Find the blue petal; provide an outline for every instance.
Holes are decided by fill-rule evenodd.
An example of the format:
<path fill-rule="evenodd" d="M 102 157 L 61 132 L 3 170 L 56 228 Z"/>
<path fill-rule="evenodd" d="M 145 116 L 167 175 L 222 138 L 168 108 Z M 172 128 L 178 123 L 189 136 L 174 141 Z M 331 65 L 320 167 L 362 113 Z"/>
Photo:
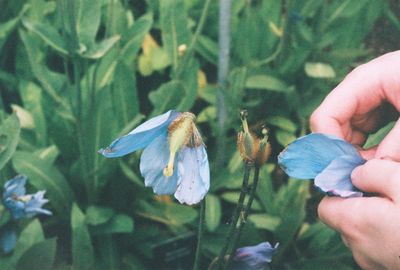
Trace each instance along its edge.
<path fill-rule="evenodd" d="M 133 130 L 128 134 L 113 141 L 110 146 L 104 149 L 100 149 L 99 153 L 103 154 L 106 157 L 110 158 L 123 156 L 130 153 L 143 148 L 147 146 L 156 138 L 161 135 L 166 134 L 169 125 L 181 112 L 171 111 L 150 119 L 139 126 Z"/>
<path fill-rule="evenodd" d="M 237 249 L 234 258 L 232 265 L 232 270 L 251 270 L 249 269 L 260 270 L 269 269 L 269 263 L 271 263 L 273 255 L 276 253 L 279 243 L 278 243 L 273 247 L 269 242 L 265 242 L 258 245 L 254 246 L 245 247 Z"/>
<path fill-rule="evenodd" d="M 336 157 L 344 155 L 355 156 L 359 156 L 359 155 L 355 147 L 351 144 L 339 138 L 333 136 L 316 133 L 313 133 L 299 138 L 289 145 L 278 157 L 278 163 L 289 176 L 300 179 L 310 179 L 314 178 L 328 166 Z"/>
<path fill-rule="evenodd" d="M 210 176 L 208 158 L 204 145 L 193 148 L 185 147 L 180 150 L 178 156 L 178 187 L 174 195 L 177 200 L 181 203 L 184 203 L 190 205 L 199 203 L 204 197 L 208 191 L 210 186 Z"/>
<path fill-rule="evenodd" d="M 351 178 L 351 173 L 354 169 L 356 167 L 365 163 L 365 161 L 361 157 L 357 156 L 344 155 L 337 158 L 332 161 L 315 179 L 314 184 L 318 187 L 323 191 L 331 195 L 343 197 L 358 197 L 363 196 L 363 193 L 359 191 L 352 185 Z"/>
<path fill-rule="evenodd" d="M 50 215 L 53 213 L 48 210 L 42 208 L 43 205 L 48 202 L 48 200 L 44 198 L 45 191 L 40 191 L 33 195 L 32 196 L 31 200 L 28 201 L 25 206 L 26 217 L 30 218 L 38 214 L 43 214 Z"/>
<path fill-rule="evenodd" d="M 14 248 L 17 241 L 17 236 L 15 230 L 9 227 L 5 227 L 0 233 L 0 246 L 2 250 L 6 253 L 7 253 L 11 252 Z"/>
<path fill-rule="evenodd" d="M 168 163 L 170 154 L 168 142 L 168 137 L 166 133 L 154 139 L 150 145 L 146 147 L 142 154 L 140 162 L 140 170 L 142 175 L 145 179 L 145 185 L 153 187 L 153 191 L 158 195 L 167 194 L 171 194 L 175 192 L 177 187 L 178 178 L 177 174 L 177 170 L 175 167 L 172 177 L 164 177 L 163 170 Z"/>
<path fill-rule="evenodd" d="M 25 186 L 27 179 L 27 177 L 22 175 L 18 175 L 12 179 L 9 180 L 5 183 L 4 188 L 3 198 L 5 199 L 10 197 L 13 196 L 22 196 L 26 194 Z"/>
<path fill-rule="evenodd" d="M 25 208 L 25 203 L 11 198 L 6 198 L 3 202 L 4 204 L 10 212 L 14 219 L 18 219 L 26 217 Z"/>

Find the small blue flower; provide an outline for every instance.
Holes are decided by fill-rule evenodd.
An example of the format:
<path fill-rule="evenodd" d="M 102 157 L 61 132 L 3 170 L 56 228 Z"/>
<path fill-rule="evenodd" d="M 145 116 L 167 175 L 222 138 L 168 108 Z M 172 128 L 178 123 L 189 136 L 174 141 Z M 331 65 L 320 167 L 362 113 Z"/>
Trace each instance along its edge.
<path fill-rule="evenodd" d="M 113 141 L 109 147 L 99 150 L 99 152 L 108 158 L 120 157 L 140 149 L 145 148 L 142 154 L 140 162 L 140 170 L 142 175 L 145 179 L 145 185 L 152 187 L 154 192 L 159 195 L 166 194 L 174 194 L 175 198 L 181 203 L 185 203 L 190 205 L 198 203 L 203 199 L 209 188 L 210 182 L 209 164 L 206 151 L 200 135 L 194 123 L 195 117 L 193 114 L 187 112 L 183 113 L 175 111 L 168 111 L 168 112 L 153 118 L 145 122 L 133 130 L 128 134 Z"/>
<path fill-rule="evenodd" d="M 11 252 L 14 248 L 16 244 L 17 240 L 17 236 L 15 230 L 10 226 L 6 226 L 0 230 L 0 247 L 3 251 L 3 252 L 7 253 Z"/>
<path fill-rule="evenodd" d="M 231 270 L 270 270 L 269 264 L 271 263 L 273 255 L 276 253 L 279 243 L 276 243 L 274 247 L 268 242 L 264 242 L 254 246 L 245 247 L 237 249 L 233 259 L 232 266 Z"/>
<path fill-rule="evenodd" d="M 19 175 L 14 178 L 6 182 L 4 186 L 3 199 L 3 203 L 7 208 L 10 212 L 14 219 L 27 218 L 33 217 L 38 214 L 43 214 L 50 215 L 53 213 L 41 207 L 49 201 L 44 198 L 45 191 L 40 191 L 34 194 L 26 194 L 25 186 L 27 179 L 25 176 Z"/>
<path fill-rule="evenodd" d="M 278 163 L 285 172 L 291 177 L 302 179 L 315 179 L 314 184 L 324 192 L 330 195 L 345 197 L 359 197 L 364 195 L 351 184 L 351 173 L 356 167 L 365 163 L 365 161 L 359 154 L 356 148 L 351 144 L 341 139 L 334 136 L 317 133 L 313 133 L 299 138 L 288 146 L 278 157 Z"/>

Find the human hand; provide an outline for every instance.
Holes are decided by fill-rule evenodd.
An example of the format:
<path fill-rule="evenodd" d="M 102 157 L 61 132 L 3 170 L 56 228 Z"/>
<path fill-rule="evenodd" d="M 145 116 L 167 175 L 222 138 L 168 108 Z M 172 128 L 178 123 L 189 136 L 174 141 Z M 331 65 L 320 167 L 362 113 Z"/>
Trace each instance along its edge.
<path fill-rule="evenodd" d="M 371 133 L 384 125 L 388 122 L 397 118 L 400 110 L 400 78 L 399 74 L 400 66 L 400 51 L 395 51 L 384 55 L 354 69 L 325 99 L 312 115 L 310 121 L 312 131 L 335 135 L 357 145 L 361 146 L 365 141 L 368 133 Z M 389 151 L 392 157 L 399 155 L 395 160 L 400 160 L 400 144 L 396 144 L 396 149 L 390 144 L 391 138 L 400 138 L 393 134 L 389 135 L 383 144 L 383 148 L 378 151 L 376 147 L 368 151 L 361 151 L 362 155 L 367 158 L 371 158 L 375 156 L 381 157 L 383 153 Z M 396 126 L 392 131 L 400 134 L 400 122 Z"/>
<path fill-rule="evenodd" d="M 321 220 L 329 226 L 336 230 L 340 233 L 345 244 L 350 248 L 357 263 L 364 269 L 400 269 L 400 163 L 395 161 L 379 159 L 373 159 L 368 161 L 363 165 L 356 168 L 352 174 L 352 181 L 355 186 L 364 191 L 378 194 L 377 196 L 369 197 L 349 198 L 345 199 L 337 197 L 325 197 L 321 202 L 318 208 L 318 213 Z"/>

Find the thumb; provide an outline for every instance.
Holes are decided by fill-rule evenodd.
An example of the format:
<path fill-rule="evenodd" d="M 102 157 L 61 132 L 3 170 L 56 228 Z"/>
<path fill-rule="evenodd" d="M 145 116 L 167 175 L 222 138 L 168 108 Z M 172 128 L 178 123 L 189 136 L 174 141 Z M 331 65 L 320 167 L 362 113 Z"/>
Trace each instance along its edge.
<path fill-rule="evenodd" d="M 377 158 L 382 158 L 389 159 L 395 161 L 400 162 L 400 119 L 399 119 L 391 130 L 385 137 L 379 145 L 376 151 L 375 156 Z"/>

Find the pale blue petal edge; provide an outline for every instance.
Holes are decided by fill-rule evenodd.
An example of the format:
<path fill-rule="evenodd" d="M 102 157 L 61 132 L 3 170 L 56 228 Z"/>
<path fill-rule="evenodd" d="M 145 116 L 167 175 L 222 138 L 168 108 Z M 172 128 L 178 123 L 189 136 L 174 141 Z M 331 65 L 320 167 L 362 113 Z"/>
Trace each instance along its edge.
<path fill-rule="evenodd" d="M 278 157 L 278 163 L 281 167 L 289 176 L 300 179 L 313 179 L 320 173 L 336 158 L 343 155 L 355 156 L 359 156 L 359 155 L 355 147 L 351 144 L 341 139 L 331 135 L 327 135 L 319 133 L 313 133 L 299 138 L 290 144 L 288 146 L 284 151 L 282 151 Z"/>
<path fill-rule="evenodd" d="M 365 163 L 365 160 L 358 156 L 343 155 L 335 159 L 315 178 L 314 185 L 316 186 L 324 192 L 330 195 L 338 196 L 343 197 L 359 197 L 363 196 L 363 193 L 357 190 L 353 185 L 351 181 L 351 173 L 356 167 Z"/>
<path fill-rule="evenodd" d="M 159 136 L 167 133 L 167 129 L 171 122 L 179 116 L 180 112 L 171 110 L 163 114 L 150 119 L 143 123 L 133 130 L 128 134 L 117 139 L 112 142 L 107 148 L 101 149 L 98 152 L 108 158 L 120 157 L 133 152 L 137 150 L 141 149 L 149 145 L 153 140 Z"/>
<path fill-rule="evenodd" d="M 4 188 L 3 197 L 5 199 L 13 195 L 13 194 L 17 196 L 21 196 L 25 195 L 26 191 L 25 186 L 27 179 L 27 177 L 23 175 L 18 175 L 13 178 L 9 180 L 4 184 Z"/>
<path fill-rule="evenodd" d="M 178 152 L 178 186 L 174 196 L 181 203 L 191 205 L 199 203 L 204 197 L 208 191 L 210 186 L 210 175 L 208 158 L 204 145 L 192 148 L 188 147 L 185 147 Z"/>
<path fill-rule="evenodd" d="M 159 195 L 168 194 L 172 194 L 176 191 L 177 187 L 178 178 L 178 174 L 176 166 L 175 166 L 173 175 L 170 177 L 164 177 L 163 170 L 168 163 L 170 154 L 168 142 L 168 138 L 167 134 L 163 134 L 154 139 L 152 143 L 146 147 L 141 156 L 140 163 L 140 170 L 142 175 L 145 179 L 145 186 L 149 186 L 153 188 L 154 193 Z"/>

